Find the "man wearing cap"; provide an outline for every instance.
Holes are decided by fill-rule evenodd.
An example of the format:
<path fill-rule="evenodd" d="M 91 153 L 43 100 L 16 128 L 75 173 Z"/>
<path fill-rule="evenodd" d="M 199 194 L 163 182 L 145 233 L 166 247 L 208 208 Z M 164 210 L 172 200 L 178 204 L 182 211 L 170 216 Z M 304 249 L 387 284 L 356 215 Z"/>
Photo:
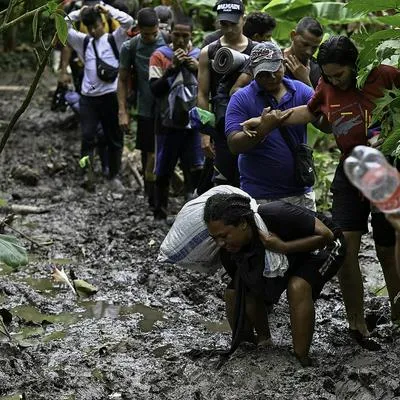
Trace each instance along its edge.
<path fill-rule="evenodd" d="M 228 107 L 226 117 L 225 132 L 230 150 L 239 156 L 240 185 L 249 195 L 261 202 L 265 202 L 280 199 L 315 210 L 315 195 L 312 188 L 299 186 L 295 179 L 294 161 L 292 153 L 282 136 L 276 117 L 268 117 L 263 119 L 264 123 L 257 131 L 249 132 L 242 129 L 241 123 L 251 118 L 266 114 L 269 109 L 281 110 L 280 120 L 286 119 L 291 113 L 284 111 L 294 107 L 307 104 L 313 94 L 313 89 L 300 81 L 284 78 L 283 54 L 277 45 L 271 42 L 264 42 L 255 46 L 250 57 L 252 71 L 254 78 L 249 85 L 239 90 L 231 97 Z M 306 142 L 306 125 L 293 125 L 286 128 L 293 142 L 297 144 Z"/>
<path fill-rule="evenodd" d="M 249 55 L 255 44 L 243 34 L 243 27 L 244 23 L 243 19 L 244 9 L 243 3 L 239 0 L 219 0 L 213 9 L 217 12 L 217 19 L 220 24 L 223 36 L 219 39 L 205 47 L 201 51 L 199 60 L 198 79 L 199 84 L 198 93 L 198 106 L 205 110 L 210 111 L 210 97 L 211 99 L 211 110 L 216 114 L 217 106 L 221 105 L 220 99 L 216 96 L 218 86 L 224 75 L 217 74 L 212 68 L 211 63 L 217 51 L 223 46 L 240 52 Z M 235 186 L 239 186 L 239 175 L 237 165 L 237 156 L 232 154 L 229 150 L 224 132 L 224 121 L 225 109 L 223 109 L 223 117 L 220 124 L 216 126 L 216 133 L 211 139 L 209 135 L 202 134 L 202 147 L 204 152 L 207 157 L 214 160 L 215 175 L 214 178 L 215 183 L 228 184 Z"/>

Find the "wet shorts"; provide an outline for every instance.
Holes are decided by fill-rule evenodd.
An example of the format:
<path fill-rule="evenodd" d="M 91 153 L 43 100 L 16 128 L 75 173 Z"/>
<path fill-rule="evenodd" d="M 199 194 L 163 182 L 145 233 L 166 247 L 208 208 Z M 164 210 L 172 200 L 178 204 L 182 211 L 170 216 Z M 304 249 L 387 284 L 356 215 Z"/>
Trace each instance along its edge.
<path fill-rule="evenodd" d="M 278 302 L 283 292 L 287 289 L 290 278 L 295 276 L 303 279 L 309 283 L 312 288 L 312 294 L 314 301 L 318 298 L 325 284 L 336 275 L 343 263 L 346 251 L 344 238 L 342 234 L 332 245 L 321 250 L 316 251 L 312 253 L 300 254 L 295 256 L 294 260 L 290 261 L 290 266 L 284 277 L 270 278 L 265 278 L 265 298 L 267 304 L 274 304 Z"/>
<path fill-rule="evenodd" d="M 137 119 L 136 145 L 136 148 L 144 152 L 149 153 L 155 153 L 155 122 L 153 118 L 138 116 Z"/>
<path fill-rule="evenodd" d="M 395 231 L 382 212 L 371 212 L 371 204 L 348 180 L 344 173 L 342 164 L 339 164 L 331 187 L 331 191 L 333 195 L 332 214 L 332 220 L 343 232 L 350 231 L 360 231 L 364 233 L 368 233 L 368 218 L 371 213 L 371 224 L 373 231 L 373 238 L 376 244 L 383 247 L 391 247 L 395 245 L 396 240 Z"/>

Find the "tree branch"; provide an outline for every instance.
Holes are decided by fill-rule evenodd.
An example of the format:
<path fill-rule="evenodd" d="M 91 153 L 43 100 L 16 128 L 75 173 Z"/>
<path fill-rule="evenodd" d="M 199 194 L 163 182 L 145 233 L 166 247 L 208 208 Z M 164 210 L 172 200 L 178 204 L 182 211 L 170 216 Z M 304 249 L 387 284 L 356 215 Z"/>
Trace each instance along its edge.
<path fill-rule="evenodd" d="M 3 150 L 13 128 L 20 116 L 24 113 L 30 102 L 34 94 L 39 81 L 47 63 L 53 48 L 53 46 L 56 42 L 57 38 L 57 33 L 55 33 L 51 43 L 52 43 L 46 51 L 39 65 L 34 78 L 25 99 L 20 107 L 14 114 L 11 120 L 7 126 L 3 135 L 1 139 L 0 146 L 0 155 Z"/>

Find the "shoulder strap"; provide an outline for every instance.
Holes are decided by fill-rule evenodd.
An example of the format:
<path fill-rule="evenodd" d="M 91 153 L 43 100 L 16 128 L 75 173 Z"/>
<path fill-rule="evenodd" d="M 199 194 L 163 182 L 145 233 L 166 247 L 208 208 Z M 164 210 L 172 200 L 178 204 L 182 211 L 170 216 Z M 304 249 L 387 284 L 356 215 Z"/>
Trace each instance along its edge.
<path fill-rule="evenodd" d="M 112 34 L 108 34 L 108 41 L 111 46 L 112 49 L 115 57 L 119 62 L 119 53 L 114 36 Z"/>
<path fill-rule="evenodd" d="M 209 60 L 215 59 L 214 58 L 217 50 L 220 45 L 220 41 L 218 38 L 217 40 L 213 42 L 208 45 L 208 56 Z"/>
<path fill-rule="evenodd" d="M 278 128 L 280 131 L 281 135 L 285 141 L 288 147 L 292 153 L 293 155 L 295 152 L 295 147 L 292 139 L 291 136 L 287 130 L 287 128 L 283 126 L 281 126 Z"/>
<path fill-rule="evenodd" d="M 84 39 L 83 46 L 83 58 L 85 58 L 85 54 L 89 43 L 90 39 L 89 35 L 86 35 Z"/>
<path fill-rule="evenodd" d="M 165 43 L 168 44 L 171 42 L 170 34 L 167 32 L 161 29 L 160 30 L 160 31 Z"/>
<path fill-rule="evenodd" d="M 112 34 L 109 34 L 108 37 L 108 41 L 113 51 L 114 55 L 117 60 L 119 60 L 119 54 L 114 37 Z M 93 46 L 96 58 L 96 59 L 100 59 L 99 58 L 97 50 L 95 43 L 95 40 L 93 40 Z"/>

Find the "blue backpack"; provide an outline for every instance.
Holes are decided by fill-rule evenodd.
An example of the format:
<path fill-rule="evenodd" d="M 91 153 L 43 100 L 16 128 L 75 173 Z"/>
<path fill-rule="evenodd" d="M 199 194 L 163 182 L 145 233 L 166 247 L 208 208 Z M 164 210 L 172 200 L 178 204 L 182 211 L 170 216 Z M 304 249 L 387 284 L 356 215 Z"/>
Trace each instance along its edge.
<path fill-rule="evenodd" d="M 184 66 L 182 66 L 177 74 L 168 78 L 170 89 L 168 95 L 159 100 L 158 102 L 160 110 L 160 122 L 162 126 L 171 128 L 182 129 L 190 129 L 189 116 L 189 110 L 195 106 L 197 101 L 198 85 L 196 75 Z M 174 53 L 172 49 L 168 46 L 163 46 L 158 49 L 164 56 L 171 60 L 173 59 Z M 194 48 L 188 54 L 188 56 L 198 59 L 200 53 L 200 49 Z"/>

